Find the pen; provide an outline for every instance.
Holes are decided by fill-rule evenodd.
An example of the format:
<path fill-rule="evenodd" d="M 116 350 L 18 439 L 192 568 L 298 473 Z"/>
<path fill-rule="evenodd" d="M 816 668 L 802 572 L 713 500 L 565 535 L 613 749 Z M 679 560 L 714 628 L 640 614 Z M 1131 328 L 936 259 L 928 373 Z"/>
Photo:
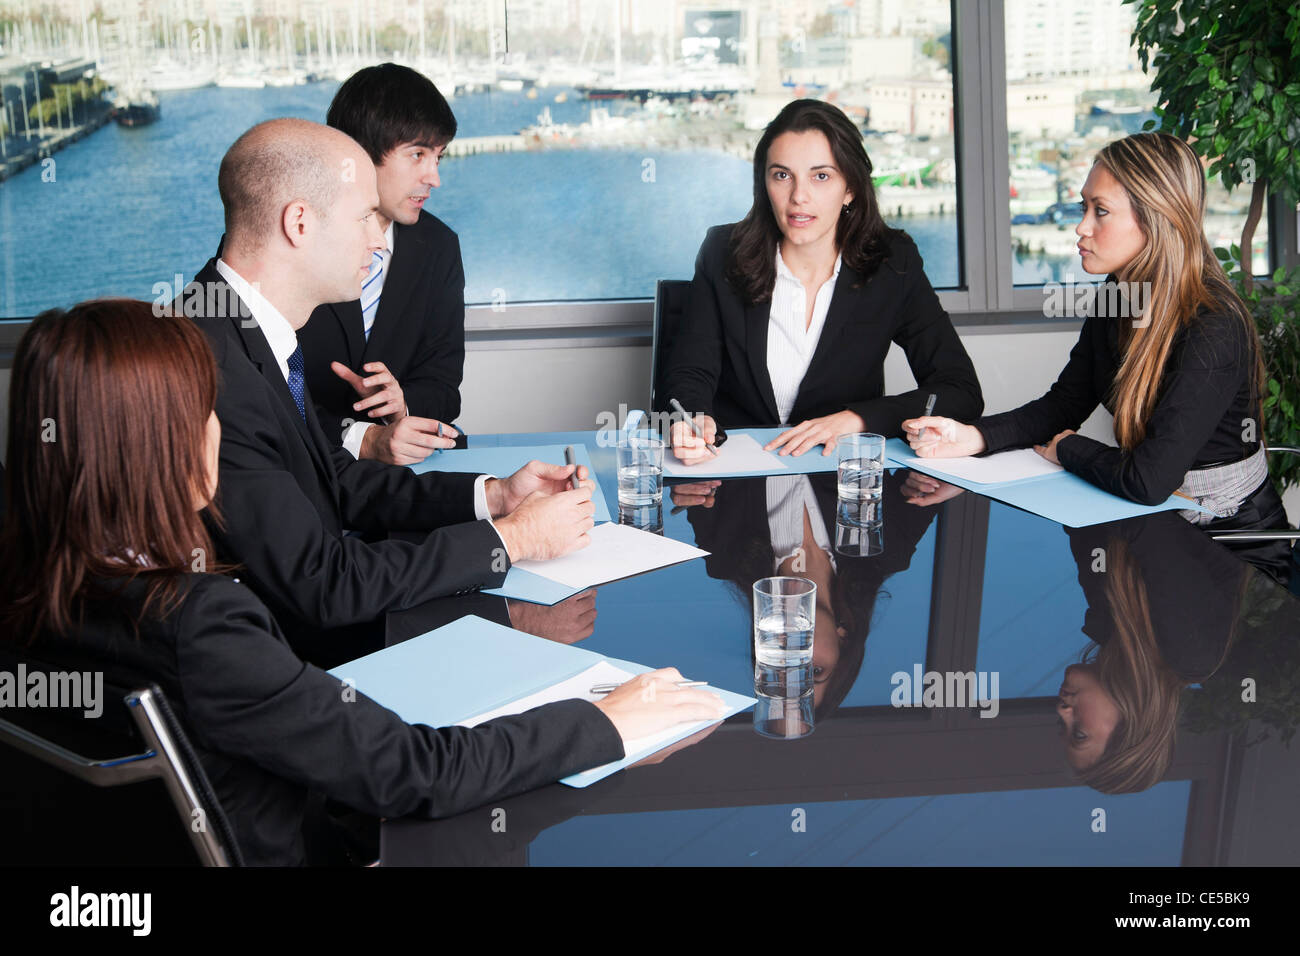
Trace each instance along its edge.
<path fill-rule="evenodd" d="M 599 684 L 592 687 L 590 692 L 594 694 L 607 694 L 612 692 L 622 685 L 620 684 L 606 683 L 608 684 Z M 708 686 L 708 682 L 704 681 L 677 681 L 676 686 L 680 688 L 693 687 Z"/>
<path fill-rule="evenodd" d="M 674 410 L 683 416 L 686 422 L 690 425 L 694 432 L 696 437 L 703 439 L 703 433 L 693 419 L 676 399 L 672 397 L 670 404 Z M 718 449 L 714 444 L 706 442 L 706 447 L 714 456 L 718 455 Z"/>
<path fill-rule="evenodd" d="M 571 466 L 576 466 L 576 456 L 575 458 L 574 446 L 570 445 L 565 448 L 565 464 Z M 579 486 L 576 467 L 571 479 L 571 489 L 576 490 Z"/>
<path fill-rule="evenodd" d="M 927 400 L 923 417 L 927 417 L 931 415 L 933 411 L 937 398 L 937 393 L 930 393 Z"/>

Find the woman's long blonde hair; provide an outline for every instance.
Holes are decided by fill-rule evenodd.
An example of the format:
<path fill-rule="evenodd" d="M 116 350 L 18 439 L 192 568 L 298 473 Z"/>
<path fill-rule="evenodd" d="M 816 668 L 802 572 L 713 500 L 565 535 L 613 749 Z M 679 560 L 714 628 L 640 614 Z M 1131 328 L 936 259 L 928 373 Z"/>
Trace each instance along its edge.
<path fill-rule="evenodd" d="M 1262 438 L 1262 402 L 1266 378 L 1258 335 L 1249 312 L 1226 278 L 1202 229 L 1206 203 L 1206 177 L 1199 158 L 1188 144 L 1166 133 L 1137 133 L 1103 147 L 1096 159 L 1126 191 L 1147 244 L 1116 276 L 1123 283 L 1139 283 L 1146 291 L 1141 324 L 1125 323 L 1120 337 L 1125 351 L 1114 385 L 1116 439 L 1121 447 L 1130 450 L 1144 439 L 1146 424 L 1155 405 L 1163 372 L 1178 333 L 1195 320 L 1199 307 L 1234 316 L 1245 328 L 1257 407 L 1257 434 Z"/>

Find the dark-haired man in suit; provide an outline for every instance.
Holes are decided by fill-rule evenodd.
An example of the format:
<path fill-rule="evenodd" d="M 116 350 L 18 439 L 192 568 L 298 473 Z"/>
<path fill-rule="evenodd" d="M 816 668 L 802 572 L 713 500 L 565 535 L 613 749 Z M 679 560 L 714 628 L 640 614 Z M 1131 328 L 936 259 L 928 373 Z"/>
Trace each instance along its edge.
<path fill-rule="evenodd" d="M 422 206 L 440 182 L 438 161 L 458 128 L 450 106 L 428 78 L 406 67 L 388 63 L 359 70 L 340 87 L 329 108 L 326 123 L 356 139 L 375 164 L 379 202 L 376 218 L 384 237 L 358 299 L 319 306 L 301 334 L 307 381 L 326 435 L 358 457 L 406 465 L 425 459 L 432 447 L 451 447 L 457 432 L 450 424 L 459 416 L 464 356 L 464 273 L 457 234 Z"/>
<path fill-rule="evenodd" d="M 591 481 L 567 489 L 574 468 L 532 462 L 506 479 L 464 474 L 416 475 L 407 468 L 357 459 L 326 437 L 314 410 L 297 335 L 319 304 L 355 296 L 368 274 L 372 251 L 382 248 L 374 167 L 362 149 L 342 132 L 302 120 L 280 119 L 257 125 L 240 137 L 223 158 L 218 179 L 227 225 L 220 257 L 209 261 L 174 304 L 205 331 L 215 354 L 221 382 L 216 411 L 221 424 L 219 518 L 211 523 L 220 558 L 239 563 L 244 577 L 293 637 L 310 636 L 312 629 L 356 624 L 442 595 L 500 586 L 511 561 L 558 556 L 590 543 L 585 533 L 592 525 Z M 419 543 L 391 540 L 369 543 L 343 529 L 375 534 L 434 530 Z"/>

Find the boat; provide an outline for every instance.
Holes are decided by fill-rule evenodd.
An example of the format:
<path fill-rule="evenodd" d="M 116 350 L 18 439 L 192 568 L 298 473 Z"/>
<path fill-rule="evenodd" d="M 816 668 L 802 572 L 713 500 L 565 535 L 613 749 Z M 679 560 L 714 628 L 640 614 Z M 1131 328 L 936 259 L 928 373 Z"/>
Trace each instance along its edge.
<path fill-rule="evenodd" d="M 161 113 L 159 100 L 155 93 L 146 87 L 138 86 L 133 88 L 125 88 L 115 97 L 110 116 L 120 125 L 126 127 L 136 127 L 149 125 L 160 119 Z"/>

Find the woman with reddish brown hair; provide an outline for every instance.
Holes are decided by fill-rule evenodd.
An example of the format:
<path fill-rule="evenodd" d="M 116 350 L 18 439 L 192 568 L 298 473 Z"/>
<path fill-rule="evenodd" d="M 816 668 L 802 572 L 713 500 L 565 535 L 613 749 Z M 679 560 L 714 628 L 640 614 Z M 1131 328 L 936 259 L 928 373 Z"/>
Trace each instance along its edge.
<path fill-rule="evenodd" d="M 247 863 L 299 864 L 308 858 L 301 828 L 309 791 L 374 816 L 446 816 L 623 757 L 623 741 L 722 714 L 721 701 L 708 691 L 676 687 L 681 675 L 671 668 L 644 675 L 597 702 L 562 701 L 469 728 L 415 726 L 293 655 L 267 608 L 243 585 L 206 567 L 211 545 L 199 515 L 216 493 L 220 425 L 215 415 L 216 367 L 202 331 L 185 318 L 155 315 L 149 303 L 104 299 L 38 317 L 18 346 L 13 367 L 6 475 L 8 514 L 0 541 L 0 634 L 18 650 L 51 663 L 72 659 L 103 671 L 107 682 L 119 685 L 155 682 L 163 689 L 216 790 Z"/>

